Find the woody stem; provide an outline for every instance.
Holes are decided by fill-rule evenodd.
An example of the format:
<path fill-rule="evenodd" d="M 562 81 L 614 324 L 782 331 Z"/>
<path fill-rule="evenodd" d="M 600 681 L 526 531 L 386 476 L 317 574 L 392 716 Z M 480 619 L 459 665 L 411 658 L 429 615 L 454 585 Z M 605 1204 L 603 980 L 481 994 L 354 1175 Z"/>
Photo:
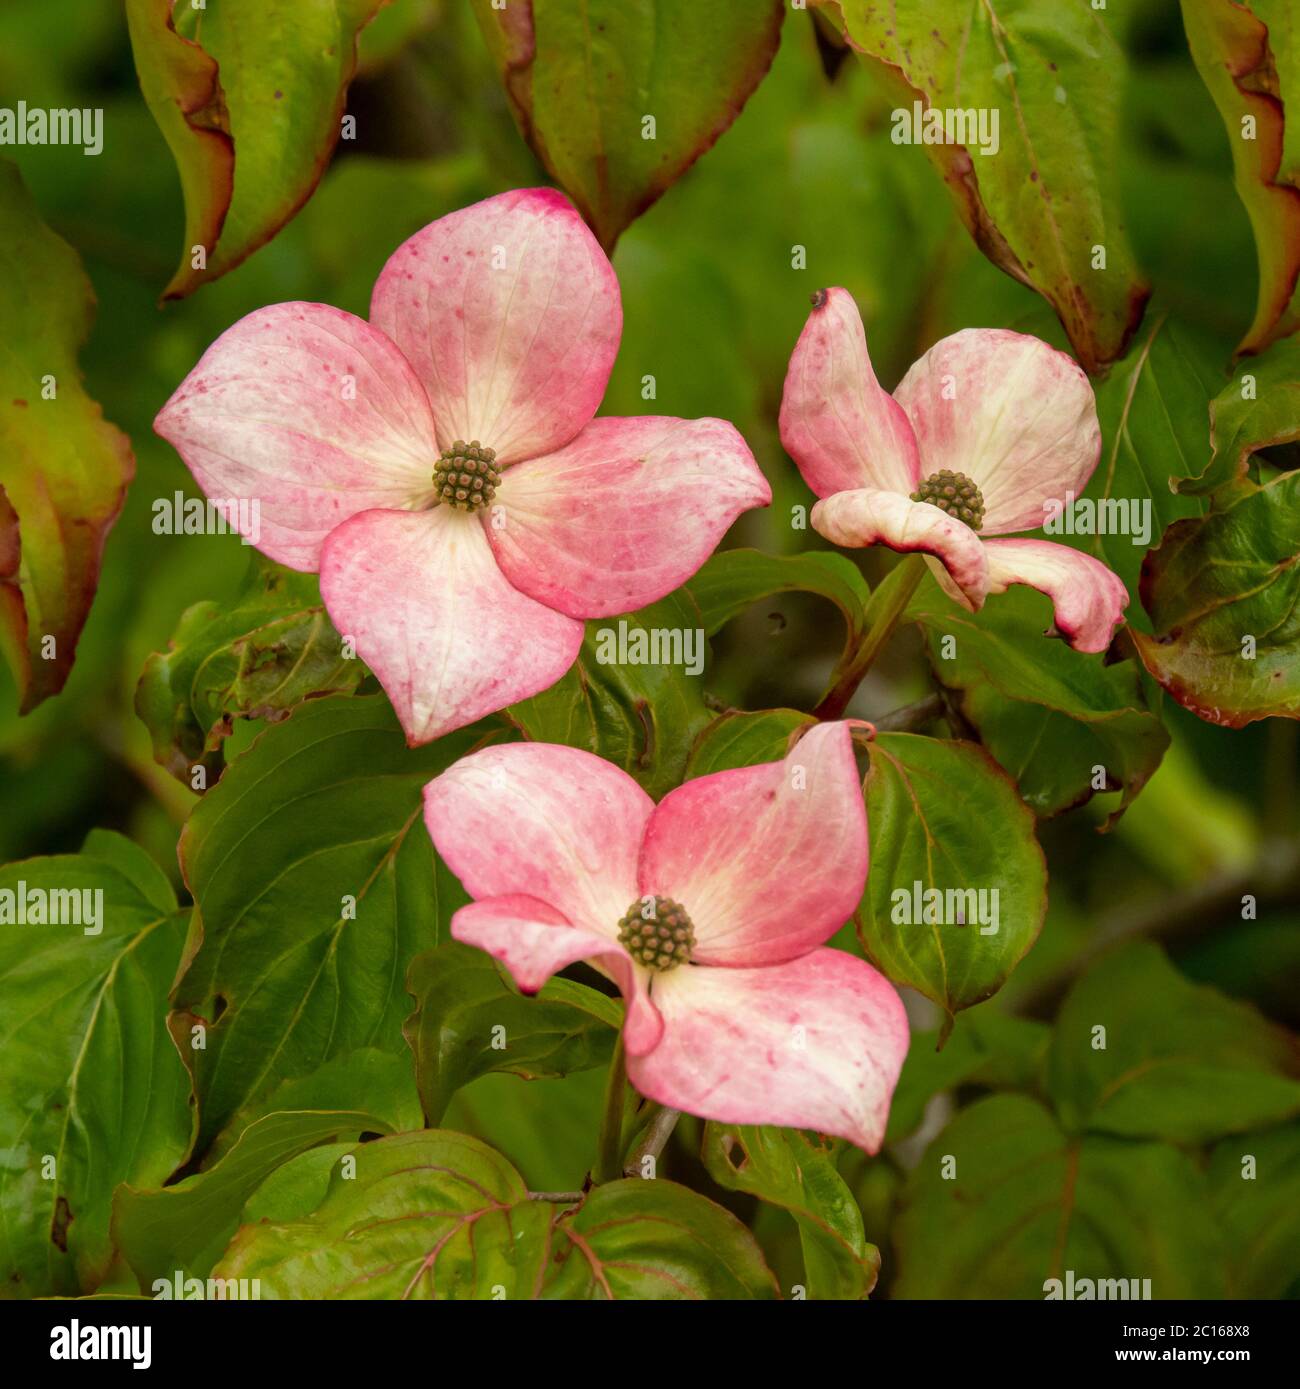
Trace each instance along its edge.
<path fill-rule="evenodd" d="M 819 720 L 834 720 L 842 716 L 862 681 L 902 618 L 915 591 L 926 571 L 924 556 L 916 552 L 904 557 L 873 592 L 866 611 L 867 630 L 856 649 L 842 658 L 833 675 L 831 687 L 813 712 Z"/>
<path fill-rule="evenodd" d="M 623 1165 L 624 1176 L 633 1177 L 644 1176 L 642 1169 L 644 1159 L 648 1156 L 658 1159 L 669 1140 L 681 1115 L 681 1111 L 661 1105 L 653 1105 L 639 1141 Z"/>

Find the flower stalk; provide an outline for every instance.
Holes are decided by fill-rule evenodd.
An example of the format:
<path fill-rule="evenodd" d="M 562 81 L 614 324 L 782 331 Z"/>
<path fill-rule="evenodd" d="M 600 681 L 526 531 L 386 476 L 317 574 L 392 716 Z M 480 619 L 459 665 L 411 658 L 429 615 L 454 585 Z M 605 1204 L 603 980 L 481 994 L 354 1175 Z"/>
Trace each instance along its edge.
<path fill-rule="evenodd" d="M 841 662 L 833 676 L 830 688 L 814 712 L 820 720 L 839 719 L 902 618 L 926 570 L 924 555 L 912 554 L 904 557 L 873 593 L 867 610 L 868 624 L 863 640 L 849 657 Z"/>
<path fill-rule="evenodd" d="M 623 1037 L 621 1032 L 616 1041 L 608 1072 L 596 1162 L 592 1170 L 592 1181 L 598 1185 L 622 1177 L 623 1130 L 626 1084 L 626 1069 Z"/>

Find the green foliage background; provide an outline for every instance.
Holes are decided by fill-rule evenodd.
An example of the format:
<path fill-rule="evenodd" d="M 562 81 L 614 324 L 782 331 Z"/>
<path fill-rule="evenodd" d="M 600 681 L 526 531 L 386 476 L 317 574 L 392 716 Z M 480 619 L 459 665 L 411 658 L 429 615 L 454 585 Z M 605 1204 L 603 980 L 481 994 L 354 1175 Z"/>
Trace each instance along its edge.
<path fill-rule="evenodd" d="M 78 868 L 24 866 L 29 882 L 89 873 L 150 943 L 128 952 L 110 999 L 126 1023 L 66 1057 L 62 1040 L 85 1031 L 84 992 L 17 1025 L 23 995 L 97 968 L 84 955 L 37 961 L 0 936 L 0 1143 L 18 1134 L 76 1168 L 78 1146 L 152 1135 L 116 1200 L 101 1176 L 74 1179 L 71 1250 L 48 1238 L 63 1218 L 39 1183 L 0 1163 L 0 1274 L 15 1295 L 133 1288 L 181 1267 L 277 1278 L 303 1296 L 338 1290 L 314 1271 L 301 1220 L 329 1247 L 404 1154 L 356 1137 L 387 1133 L 485 1172 L 502 1210 L 524 1202 L 553 1296 L 659 1295 L 652 1287 L 602 1288 L 558 1233 L 571 1227 L 526 1191 L 574 1191 L 590 1164 L 611 1031 L 597 998 L 548 994 L 511 1032 L 532 1036 L 525 1081 L 419 1023 L 437 1009 L 496 1018 L 504 986 L 486 959 L 455 957 L 373 1005 L 375 1024 L 318 1046 L 306 1021 L 281 1070 L 244 1084 L 265 1037 L 223 1036 L 193 1134 L 184 1069 L 134 1011 L 143 992 L 163 1010 L 185 939 L 185 908 L 221 849 L 225 807 L 172 776 L 135 708 L 137 684 L 193 603 L 211 603 L 196 628 L 262 600 L 252 553 L 232 537 L 160 537 L 151 528 L 153 500 L 196 490 L 184 466 L 149 428 L 158 408 L 217 334 L 250 310 L 285 299 L 319 300 L 365 315 L 372 281 L 398 242 L 436 217 L 497 191 L 549 179 L 517 128 L 488 46 L 467 5 L 399 0 L 362 34 L 360 70 L 348 97 L 358 136 L 341 142 L 314 195 L 270 244 L 188 297 L 158 306 L 185 237 L 176 165 L 139 89 L 123 13 L 111 3 L 80 6 L 76 24 L 42 0 L 12 0 L 0 10 L 0 105 L 104 107 L 104 153 L 9 148 L 43 220 L 79 253 L 99 304 L 80 362 L 88 394 L 129 438 L 138 464 L 65 689 L 22 717 L 9 673 L 0 673 L 0 862 L 82 853 Z M 681 1122 L 662 1160 L 659 1195 L 612 1183 L 578 1217 L 593 1225 L 602 1210 L 669 1222 L 683 1241 L 663 1255 L 700 1296 L 863 1296 L 880 1268 L 876 1296 L 1040 1296 L 1045 1267 L 1155 1280 L 1158 1297 L 1300 1294 L 1300 813 L 1295 712 L 1232 729 L 1207 723 L 1164 694 L 1134 658 L 1088 675 L 1041 633 L 1051 615 L 1040 596 L 1016 589 L 975 624 L 931 726 L 986 748 L 909 754 L 905 732 L 871 753 L 959 782 L 968 772 L 928 760 L 994 758 L 1035 814 L 1051 887 L 1044 926 L 1025 957 L 972 964 L 968 996 L 953 1000 L 916 978 L 914 1042 L 882 1157 L 828 1149 L 800 1135 Z M 747 438 L 776 493 L 771 510 L 744 516 L 728 543 L 782 556 L 822 545 L 788 520 L 810 498 L 775 433 L 782 380 L 813 289 L 842 284 L 857 298 L 887 387 L 938 337 L 966 326 L 1011 326 L 1067 344 L 1045 300 L 980 254 L 922 149 L 889 142 L 890 87 L 791 10 L 771 68 L 728 132 L 616 241 L 626 331 L 602 413 L 643 413 L 642 377 L 657 379 L 656 413 L 729 418 Z M 1114 182 L 1122 223 L 1153 296 L 1127 358 L 1097 380 L 1107 459 L 1149 485 L 1160 529 L 1204 508 L 1163 483 L 1209 467 L 1208 409 L 1256 312 L 1258 255 L 1224 123 L 1168 4 L 1112 4 L 1109 27 L 1123 53 Z M 718 600 L 703 582 L 688 587 L 714 637 L 707 709 L 694 691 L 651 692 L 670 734 L 661 785 L 779 748 L 796 716 L 708 725 L 719 710 L 812 709 L 830 674 L 862 606 L 850 579 L 723 575 Z M 274 761 L 332 728 L 362 767 L 401 766 L 408 792 L 469 745 L 452 736 L 411 761 L 378 695 L 304 705 L 255 755 Z M 867 718 L 931 697 L 933 646 L 965 618 L 925 590 L 851 708 Z M 368 916 L 352 970 L 389 948 L 440 948 L 459 888 L 441 868 L 426 916 Z M 86 1099 L 72 1127 L 26 1130 L 39 1093 L 94 1096 L 94 1074 L 152 1075 L 140 1112 L 96 1115 Z M 288 860 L 292 804 L 267 811 L 265 866 L 249 861 L 203 908 L 210 941 L 257 898 L 259 874 Z M 364 804 L 369 833 L 393 835 L 390 892 L 435 880 L 431 847 L 400 835 L 407 804 L 378 783 Z M 258 971 L 237 952 L 221 966 L 201 955 L 171 1000 L 177 1037 Z M 321 883 L 305 868 L 259 909 L 285 923 L 332 899 L 365 853 L 343 833 Z M 1004 779 L 959 809 L 951 831 L 971 863 L 1030 851 L 1002 843 Z M 219 750 L 203 742 L 212 717 L 187 729 L 183 754 L 233 778 L 263 723 L 238 720 Z M 448 1272 L 455 1295 L 533 1288 L 536 1268 L 492 1264 Z M 1159 634 L 1137 598 L 1139 551 L 1124 541 L 1105 554 L 1130 587 L 1132 625 Z M 892 795 L 886 769 L 872 785 L 875 844 L 910 852 L 880 832 Z M 1295 466 L 1292 443 L 1253 457 L 1259 482 Z M 359 1189 L 331 1178 L 332 1163 L 355 1147 L 363 1169 Z M 336 959 L 324 907 L 303 949 Z M 553 730 L 567 707 L 521 710 L 525 727 Z M 1296 408 L 1270 435 L 1238 431 L 1251 445 L 1300 434 Z M 864 900 L 863 941 L 877 960 L 890 956 Z M 1270 359 L 1278 388 L 1294 389 L 1288 343 Z M 1078 771 L 1100 761 L 1114 788 L 1093 796 Z M 1087 1039 L 1100 1023 L 1113 1039 L 1100 1076 Z M 894 561 L 874 550 L 859 559 L 874 588 Z M 296 983 L 285 977 L 266 1008 L 293 1011 Z M 1292 686 L 1300 663 L 1294 643 L 1274 655 Z M 964 1175 L 956 1195 L 937 1165 L 950 1152 Z M 731 1241 L 735 1253 L 722 1280 L 707 1256 Z M 322 823 L 351 814 L 342 799 L 320 801 Z M 320 671 L 314 690 L 351 687 L 338 672 Z M 473 1137 L 419 1135 L 428 1119 Z M 1033 904 L 1021 916 L 1021 955 L 1033 938 Z M 618 727 L 600 726 L 601 750 L 620 747 Z M 699 1195 L 738 1216 L 759 1248 Z M 1256 1181 L 1241 1181 L 1242 1154 L 1257 1156 Z M 1294 533 L 1294 488 L 1277 494 Z M 337 1005 L 324 982 L 310 1007 Z M 176 848 L 185 822 L 188 884 Z"/>

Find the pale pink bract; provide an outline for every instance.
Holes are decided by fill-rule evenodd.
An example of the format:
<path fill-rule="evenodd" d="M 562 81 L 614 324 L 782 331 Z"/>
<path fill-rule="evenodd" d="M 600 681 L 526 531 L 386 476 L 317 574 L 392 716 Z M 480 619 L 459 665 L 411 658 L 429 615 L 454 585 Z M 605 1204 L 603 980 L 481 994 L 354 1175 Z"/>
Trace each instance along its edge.
<path fill-rule="evenodd" d="M 425 818 L 433 843 L 475 901 L 454 914 L 452 935 L 500 959 L 523 990 L 534 993 L 556 970 L 587 959 L 618 984 L 627 1004 L 624 1034 L 629 1079 L 643 1095 L 674 1108 L 722 1122 L 810 1128 L 878 1151 L 909 1036 L 904 1008 L 892 985 L 862 959 L 823 945 L 858 908 L 868 869 L 868 828 L 849 724 L 828 722 L 810 729 L 781 761 L 722 771 L 688 781 L 656 804 L 627 773 L 590 753 L 559 745 L 519 743 L 487 748 L 462 759 L 426 787 Z M 659 972 L 635 960 L 619 937 L 619 924 L 637 904 L 664 897 L 684 907 L 695 929 L 691 959 Z"/>
<path fill-rule="evenodd" d="M 898 551 L 922 551 L 945 592 L 972 611 L 1013 583 L 1031 585 L 1052 598 L 1056 628 L 1078 651 L 1105 651 L 1129 601 L 1126 588 L 1112 571 L 1092 556 L 1046 539 L 1004 537 L 1044 525 L 1050 502 L 1063 506 L 1082 494 L 1098 463 L 1101 440 L 1092 388 L 1079 365 L 1037 338 L 1005 330 L 966 329 L 938 342 L 911 367 L 892 396 L 878 384 L 868 353 L 865 332 L 856 305 L 846 289 L 821 290 L 790 360 L 779 419 L 782 443 L 819 499 L 810 515 L 815 530 L 838 545 L 854 548 L 881 543 Z M 985 509 L 979 532 L 929 501 L 911 500 L 921 482 L 941 470 L 962 474 L 978 485 Z"/>
<path fill-rule="evenodd" d="M 737 429 L 718 419 L 595 418 L 622 335 L 621 301 L 613 268 L 570 202 L 558 192 L 537 188 L 503 194 L 436 220 L 396 249 L 375 284 L 369 322 L 324 304 L 286 303 L 258 310 L 236 323 L 209 348 L 156 418 L 155 430 L 174 445 L 209 498 L 257 500 L 257 547 L 295 570 L 318 571 L 329 616 L 382 683 L 412 744 L 425 742 L 551 686 L 576 660 L 587 618 L 611 616 L 652 603 L 693 575 L 741 511 L 771 502 L 770 489 Z M 441 452 L 459 441 L 493 449 L 502 476 L 492 505 L 473 512 L 435 503 L 433 471 Z"/>

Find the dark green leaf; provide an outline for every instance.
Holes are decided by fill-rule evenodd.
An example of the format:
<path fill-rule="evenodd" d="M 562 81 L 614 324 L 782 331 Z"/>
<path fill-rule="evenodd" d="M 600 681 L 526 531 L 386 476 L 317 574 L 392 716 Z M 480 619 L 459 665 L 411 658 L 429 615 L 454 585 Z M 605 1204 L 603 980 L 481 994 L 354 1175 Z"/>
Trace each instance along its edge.
<path fill-rule="evenodd" d="M 1106 957 L 1073 987 L 1058 1016 L 1048 1063 L 1049 1089 L 1065 1127 L 1072 1131 L 1087 1129 L 1132 1137 L 1161 1137 L 1175 1141 L 1200 1142 L 1300 1115 L 1300 1048 L 1295 1039 L 1245 1004 L 1230 999 L 1209 987 L 1188 983 L 1155 945 L 1140 943 Z"/>
<path fill-rule="evenodd" d="M 792 1129 L 709 1124 L 705 1125 L 702 1156 L 710 1175 L 724 1189 L 744 1191 L 788 1211 L 797 1223 L 804 1262 L 807 1297 L 818 1299 L 865 1299 L 875 1285 L 880 1263 L 879 1251 L 865 1240 L 861 1210 L 837 1168 L 833 1149 Z"/>
<path fill-rule="evenodd" d="M 779 593 L 796 591 L 817 594 L 832 602 L 842 613 L 846 630 L 845 648 L 857 646 L 864 632 L 864 612 L 871 593 L 858 568 L 844 556 L 830 551 L 787 555 L 772 555 L 749 549 L 723 551 L 711 557 L 686 586 L 698 605 L 706 633 L 711 636 L 755 601 Z"/>
<path fill-rule="evenodd" d="M 1223 1139 L 1212 1152 L 1208 1175 L 1216 1214 L 1225 1233 L 1228 1256 L 1226 1274 L 1229 1297 L 1294 1300 L 1300 1293 L 1300 1124 L 1291 1123 L 1271 1130 Z"/>
<path fill-rule="evenodd" d="M 507 1157 L 534 1191 L 571 1192 L 582 1188 L 593 1164 L 605 1097 L 606 1073 L 596 1069 L 573 1073 L 561 1080 L 525 1080 L 505 1072 L 487 1073 L 456 1092 L 441 1126 L 475 1136 Z"/>
<path fill-rule="evenodd" d="M 185 1156 L 191 1129 L 188 1077 L 165 1029 L 167 998 L 184 946 L 188 916 L 162 895 L 156 868 L 142 850 L 122 838 L 97 831 L 81 855 L 29 860 L 0 869 L 0 1047 L 6 1063 L 0 1098 L 0 1265 L 9 1296 L 71 1295 L 96 1288 L 110 1264 L 109 1204 L 117 1182 L 160 1184 Z M 79 924 L 30 924 L 17 921 L 19 894 Z M 94 892 L 103 893 L 96 926 L 94 908 Z M 71 904 L 92 910 L 71 916 Z"/>
<path fill-rule="evenodd" d="M 908 614 L 922 621 L 932 668 L 942 684 L 960 693 L 960 713 L 977 730 L 984 745 L 1016 783 L 1024 800 L 1042 817 L 1054 815 L 1090 799 L 1097 791 L 1122 790 L 1121 810 L 1128 805 L 1154 773 L 1170 740 L 1159 719 L 1148 709 L 1135 661 L 1105 664 L 1101 656 L 1078 653 L 1062 641 L 1044 640 L 1042 634 L 1051 623 L 1050 601 L 1021 585 L 992 600 L 977 614 L 968 613 L 930 584 Z"/>
<path fill-rule="evenodd" d="M 210 1169 L 163 1189 L 141 1190 L 128 1185 L 118 1188 L 113 1210 L 113 1238 L 146 1292 L 157 1278 L 170 1281 L 176 1270 L 187 1276 L 206 1277 L 234 1234 L 244 1205 L 273 1172 L 302 1153 L 340 1135 L 357 1136 L 364 1132 L 389 1133 L 401 1117 L 374 1112 L 303 1110 L 268 1114 L 249 1126 L 219 1162 Z"/>
<path fill-rule="evenodd" d="M 757 712 L 733 711 L 721 715 L 703 730 L 692 749 L 686 775 L 691 778 L 722 770 L 782 760 L 788 751 L 794 731 L 809 727 L 814 721 L 811 716 L 794 710 L 777 709 Z"/>
<path fill-rule="evenodd" d="M 1034 832 L 1034 818 L 1004 774 L 983 750 L 969 743 L 942 741 L 910 734 L 880 734 L 870 745 L 870 770 L 866 784 L 872 863 L 858 918 L 859 937 L 868 954 L 894 983 L 915 987 L 947 1012 L 946 1034 L 957 1012 L 993 995 L 1036 939 L 1046 911 L 1046 869 Z M 942 895 L 926 903 L 925 894 L 936 891 Z"/>
<path fill-rule="evenodd" d="M 891 1104 L 887 1136 L 890 1142 L 906 1137 L 920 1127 L 930 1101 L 937 1095 L 967 1085 L 1036 1091 L 1041 1088 L 1041 1073 L 1052 1031 L 1046 1024 L 1007 1016 L 987 1008 L 965 1013 L 940 1049 L 939 1033 L 914 1033 Z"/>
<path fill-rule="evenodd" d="M 1179 519 L 1201 514 L 1205 506 L 1192 497 L 1177 495 L 1174 486 L 1204 470 L 1207 454 L 1208 403 L 1221 386 L 1224 372 L 1216 348 L 1163 314 L 1141 333 L 1132 351 L 1095 388 L 1103 442 L 1100 460 L 1080 503 L 1076 503 L 1053 524 L 1074 526 L 1073 533 L 1048 533 L 1051 540 L 1066 540 L 1108 565 L 1123 580 L 1131 599 L 1135 599 L 1142 558 L 1170 524 Z M 1129 604 L 1128 620 L 1141 622 L 1144 617 L 1136 601 Z M 1083 532 L 1090 524 L 1095 534 Z"/>
<path fill-rule="evenodd" d="M 489 1071 L 506 1071 L 528 1079 L 555 1077 L 608 1063 L 623 1014 L 620 1004 L 593 989 L 561 978 L 551 979 L 535 997 L 522 996 L 491 957 L 479 950 L 452 941 L 415 958 L 408 973 L 408 991 L 416 998 L 416 1008 L 403 1028 L 413 1054 L 426 1123 L 437 1126 L 457 1089 Z"/>
<path fill-rule="evenodd" d="M 368 1046 L 405 1055 L 401 1029 L 410 1005 L 403 985 L 411 959 L 445 939 L 451 912 L 468 899 L 436 857 L 421 818 L 421 788 L 437 774 L 495 732 L 489 724 L 463 730 L 411 751 L 387 701 L 379 695 L 312 700 L 260 735 L 197 806 L 182 836 L 182 862 L 202 923 L 202 942 L 177 990 L 173 1033 L 182 1038 L 200 1100 L 199 1155 L 244 1111 L 264 1103 L 281 1082 L 310 1075 L 327 1061 Z M 202 1023 L 202 1050 L 189 1045 L 192 1027 Z"/>
<path fill-rule="evenodd" d="M 505 715 L 528 739 L 582 748 L 605 758 L 634 776 L 657 799 L 681 781 L 692 741 L 711 717 L 703 699 L 702 672 L 708 649 L 696 607 L 681 590 L 648 607 L 619 617 L 590 621 L 578 661 L 553 687 L 509 708 Z"/>
<path fill-rule="evenodd" d="M 1067 1139 L 1041 1104 L 1020 1096 L 995 1096 L 967 1108 L 938 1136 L 910 1177 L 896 1231 L 898 1275 L 893 1295 L 906 1298 L 1024 1299 L 1071 1296 L 1109 1299 L 1147 1296 L 1142 1281 L 1150 1279 L 1150 1298 L 1210 1298 L 1223 1296 L 1222 1249 L 1204 1178 L 1187 1156 L 1167 1145 L 1094 1136 Z M 1081 1280 L 1125 1280 L 1125 1287 L 1080 1288 Z"/>

